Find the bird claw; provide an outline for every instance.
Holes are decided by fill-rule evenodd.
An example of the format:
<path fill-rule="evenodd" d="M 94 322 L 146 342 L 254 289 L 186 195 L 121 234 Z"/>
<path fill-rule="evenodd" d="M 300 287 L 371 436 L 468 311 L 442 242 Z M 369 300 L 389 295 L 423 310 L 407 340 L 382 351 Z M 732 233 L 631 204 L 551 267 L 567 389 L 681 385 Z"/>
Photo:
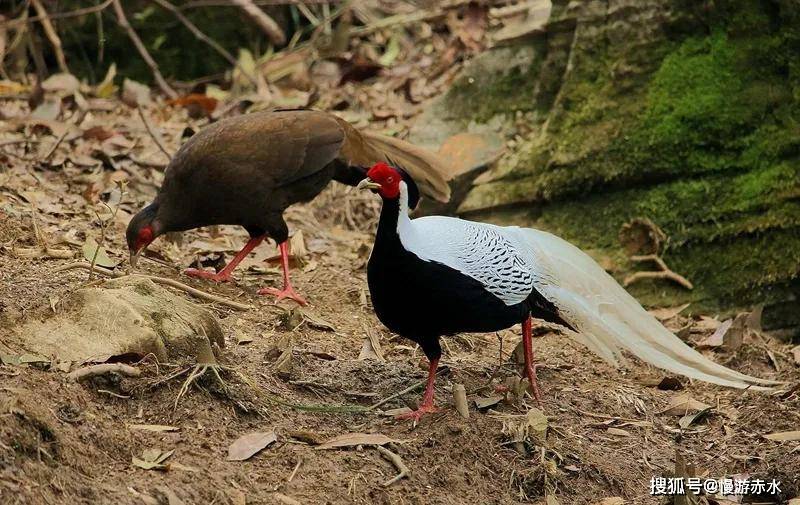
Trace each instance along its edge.
<path fill-rule="evenodd" d="M 190 277 L 200 278 L 210 280 L 216 282 L 228 282 L 232 280 L 230 274 L 224 273 L 213 273 L 208 271 L 191 268 L 184 271 L 184 274 Z"/>
<path fill-rule="evenodd" d="M 291 299 L 300 305 L 305 306 L 307 305 L 307 301 L 290 286 L 281 290 L 274 288 L 263 288 L 258 291 L 258 294 L 263 295 L 271 295 L 276 296 L 276 302 L 278 302 L 285 298 Z"/>
<path fill-rule="evenodd" d="M 430 413 L 434 413 L 440 410 L 432 404 L 429 405 L 423 404 L 416 410 L 410 412 L 399 414 L 396 417 L 397 420 L 413 420 L 415 424 L 419 422 L 423 415 Z"/>
<path fill-rule="evenodd" d="M 533 364 L 527 371 L 529 381 L 534 398 L 540 408 L 542 407 L 541 394 L 538 385 L 537 380 L 536 369 L 545 365 L 541 364 Z"/>

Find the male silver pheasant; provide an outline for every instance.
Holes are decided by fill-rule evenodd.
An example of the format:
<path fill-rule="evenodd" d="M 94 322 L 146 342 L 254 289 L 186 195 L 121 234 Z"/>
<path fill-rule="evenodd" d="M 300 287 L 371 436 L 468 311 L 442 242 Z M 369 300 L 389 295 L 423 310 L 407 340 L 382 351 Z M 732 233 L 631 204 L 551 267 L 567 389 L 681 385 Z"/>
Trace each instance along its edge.
<path fill-rule="evenodd" d="M 368 282 L 374 309 L 379 319 L 392 331 L 419 344 L 430 362 L 427 386 L 419 409 L 405 416 L 418 420 L 424 413 L 434 411 L 434 378 L 441 352 L 439 336 L 462 332 L 493 332 L 522 322 L 526 374 L 537 402 L 541 399 L 536 377 L 531 338 L 531 317 L 566 326 L 580 342 L 610 363 L 617 365 L 623 349 L 657 367 L 692 378 L 730 387 L 760 389 L 779 382 L 752 377 L 717 364 L 688 346 L 664 327 L 591 258 L 575 246 L 547 232 L 519 227 L 504 227 L 452 218 L 435 216 L 410 219 L 408 213 L 419 201 L 419 192 L 413 180 L 403 171 L 378 162 L 357 187 L 378 192 L 383 202 L 375 243 L 368 265 Z"/>

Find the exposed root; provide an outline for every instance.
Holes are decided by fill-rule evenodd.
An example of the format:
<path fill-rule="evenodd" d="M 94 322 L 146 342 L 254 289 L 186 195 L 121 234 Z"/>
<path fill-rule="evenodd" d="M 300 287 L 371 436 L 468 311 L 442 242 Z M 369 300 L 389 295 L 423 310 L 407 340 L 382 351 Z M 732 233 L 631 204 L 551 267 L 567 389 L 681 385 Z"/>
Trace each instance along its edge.
<path fill-rule="evenodd" d="M 651 261 L 655 262 L 661 271 L 651 271 L 637 272 L 629 276 L 624 280 L 623 285 L 626 287 L 635 282 L 642 279 L 654 278 L 659 279 L 668 279 L 680 285 L 689 290 L 693 289 L 693 285 L 689 280 L 673 271 L 667 266 L 663 259 L 655 254 L 640 256 L 631 256 L 631 260 L 637 262 Z"/>
<path fill-rule="evenodd" d="M 187 393 L 190 386 L 210 370 L 218 382 L 222 387 L 224 391 L 228 390 L 227 385 L 220 375 L 220 370 L 231 370 L 230 368 L 216 363 L 200 363 L 186 370 L 191 371 L 187 379 L 183 382 L 174 402 L 174 408 L 176 411 L 180 399 Z"/>
<path fill-rule="evenodd" d="M 382 484 L 383 487 L 387 487 L 402 479 L 410 476 L 410 471 L 399 455 L 381 446 L 376 446 L 377 449 L 385 459 L 393 463 L 399 472 L 396 476 Z"/>
<path fill-rule="evenodd" d="M 83 367 L 75 370 L 67 375 L 69 379 L 77 382 L 92 377 L 112 373 L 116 373 L 130 377 L 137 377 L 141 374 L 140 370 L 132 366 L 120 363 L 108 363 L 104 364 L 101 364 Z"/>

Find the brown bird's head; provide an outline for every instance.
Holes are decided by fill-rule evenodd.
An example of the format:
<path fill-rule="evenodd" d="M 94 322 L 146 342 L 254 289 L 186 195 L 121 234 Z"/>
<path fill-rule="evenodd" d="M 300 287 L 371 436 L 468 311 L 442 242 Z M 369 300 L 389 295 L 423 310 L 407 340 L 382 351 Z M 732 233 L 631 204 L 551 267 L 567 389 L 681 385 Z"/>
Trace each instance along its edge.
<path fill-rule="evenodd" d="M 132 218 L 127 228 L 126 234 L 126 238 L 130 254 L 130 262 L 132 267 L 135 267 L 139 256 L 148 245 L 157 237 L 162 233 L 162 228 L 157 218 L 158 204 L 152 203 L 143 209 Z"/>
<path fill-rule="evenodd" d="M 410 209 L 416 208 L 420 198 L 419 190 L 415 182 L 407 173 L 400 169 L 392 167 L 383 162 L 379 162 L 371 167 L 367 172 L 367 178 L 363 180 L 358 184 L 358 188 L 363 189 L 370 189 L 380 194 L 383 199 L 388 200 L 396 200 L 400 194 L 400 183 L 405 181 L 408 191 L 408 204 Z"/>

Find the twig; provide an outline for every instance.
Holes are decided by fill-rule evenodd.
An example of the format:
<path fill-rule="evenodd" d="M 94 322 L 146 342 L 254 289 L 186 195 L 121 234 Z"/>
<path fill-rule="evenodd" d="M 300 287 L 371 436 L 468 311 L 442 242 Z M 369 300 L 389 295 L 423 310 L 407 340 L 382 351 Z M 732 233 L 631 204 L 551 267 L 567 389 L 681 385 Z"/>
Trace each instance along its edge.
<path fill-rule="evenodd" d="M 82 16 L 88 14 L 100 12 L 109 6 L 113 0 L 106 0 L 106 1 L 95 6 L 77 9 L 76 10 L 49 14 L 46 16 L 37 15 L 37 16 L 13 20 L 8 22 L 8 28 L 14 29 L 18 25 L 40 21 L 42 21 L 45 17 L 51 20 Z"/>
<path fill-rule="evenodd" d="M 103 364 L 93 365 L 80 368 L 68 374 L 67 377 L 71 380 L 78 382 L 94 376 L 103 375 L 111 373 L 116 373 L 130 377 L 137 377 L 141 375 L 141 371 L 139 369 L 123 363 L 107 363 Z"/>
<path fill-rule="evenodd" d="M 107 228 L 106 223 L 107 222 L 100 218 L 99 213 L 96 213 L 101 227 L 101 236 L 93 255 L 91 262 L 88 281 L 92 282 L 94 275 L 96 263 L 99 253 L 105 242 Z M 117 203 L 116 207 L 111 211 L 111 216 L 109 221 L 114 222 L 118 213 L 121 201 L 125 194 L 124 187 L 125 189 L 125 181 L 118 181 L 117 185 L 120 192 L 120 199 Z M 107 203 L 103 202 L 104 205 L 111 210 Z"/>
<path fill-rule="evenodd" d="M 201 291 L 171 279 L 148 275 L 144 275 L 136 274 L 142 277 L 149 279 L 155 283 L 170 286 L 202 299 L 221 304 L 239 310 L 252 310 L 253 306 L 246 304 L 236 302 L 222 297 Z M 73 269 L 91 269 L 91 264 L 84 262 L 78 262 L 76 263 L 71 263 L 55 269 L 52 273 L 57 273 Z M 96 268 L 95 271 L 109 277 L 116 278 L 120 278 L 128 275 L 113 272 L 105 269 Z"/>
<path fill-rule="evenodd" d="M 445 16 L 444 12 L 440 10 L 428 11 L 430 10 L 420 10 L 416 12 L 396 14 L 379 20 L 367 26 L 351 28 L 350 33 L 356 36 L 362 36 L 370 34 L 381 29 L 388 28 L 397 25 L 405 25 L 434 19 Z"/>
<path fill-rule="evenodd" d="M 46 36 L 53 47 L 53 48 L 60 71 L 65 73 L 69 73 L 64 54 L 61 41 L 52 23 L 48 14 L 40 0 L 30 0 L 39 17 Z"/>
<path fill-rule="evenodd" d="M 112 0 L 113 7 L 119 24 L 127 33 L 140 55 L 151 70 L 155 80 L 162 92 L 172 99 L 176 99 L 178 95 L 172 87 L 166 82 L 157 65 L 147 50 L 145 46 L 129 22 L 126 16 L 119 0 Z"/>
<path fill-rule="evenodd" d="M 262 10 L 254 4 L 252 0 L 230 0 L 230 2 L 243 10 L 262 30 L 269 38 L 272 43 L 276 45 L 282 45 L 286 43 L 286 38 L 284 32 L 276 22 Z"/>
<path fill-rule="evenodd" d="M 388 402 L 402 395 L 410 392 L 424 385 L 427 381 L 420 381 L 407 388 L 384 399 L 366 408 L 366 411 L 370 411 L 375 409 Z"/>
<path fill-rule="evenodd" d="M 69 130 L 65 130 L 57 139 L 53 145 L 48 151 L 42 161 L 45 163 L 49 162 L 50 158 L 52 157 L 56 150 L 63 141 L 68 134 Z"/>
<path fill-rule="evenodd" d="M 289 483 L 293 480 L 300 467 L 303 462 L 303 458 L 299 459 L 293 470 L 285 482 Z"/>
<path fill-rule="evenodd" d="M 258 82 L 252 74 L 243 68 L 233 56 L 217 42 L 209 37 L 203 32 L 193 23 L 173 4 L 166 0 L 151 0 L 166 10 L 171 12 L 197 39 L 207 44 L 225 59 L 233 66 L 239 69 L 246 78 L 251 81 L 254 87 L 258 88 Z"/>
<path fill-rule="evenodd" d="M 396 467 L 399 472 L 399 474 L 382 484 L 383 487 L 387 487 L 402 479 L 410 476 L 410 470 L 404 463 L 400 456 L 393 452 L 381 446 L 376 446 L 376 447 L 383 457 L 392 463 Z"/>
<path fill-rule="evenodd" d="M 156 134 L 146 117 L 142 109 L 141 105 L 137 104 L 137 110 L 140 117 L 141 118 L 148 133 L 157 145 L 162 152 L 166 155 L 168 160 L 171 160 L 172 156 L 167 150 Z"/>
<path fill-rule="evenodd" d="M 653 271 L 637 272 L 624 279 L 623 284 L 626 287 L 639 280 L 651 278 L 660 279 L 668 279 L 680 285 L 689 290 L 693 289 L 693 285 L 689 280 L 673 271 L 667 266 L 663 259 L 655 254 L 640 256 L 632 256 L 630 259 L 635 262 L 654 261 L 662 271 Z"/>

